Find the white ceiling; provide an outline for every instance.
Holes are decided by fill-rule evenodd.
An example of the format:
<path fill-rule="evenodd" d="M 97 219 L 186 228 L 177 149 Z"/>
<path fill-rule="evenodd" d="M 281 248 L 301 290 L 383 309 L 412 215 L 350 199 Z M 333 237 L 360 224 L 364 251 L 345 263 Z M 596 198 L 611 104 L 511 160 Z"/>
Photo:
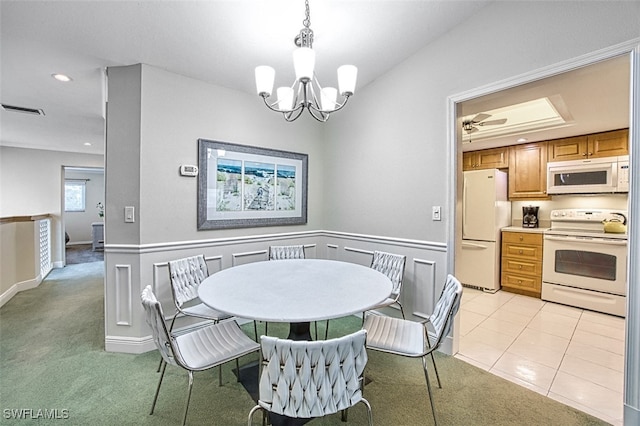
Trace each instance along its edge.
<path fill-rule="evenodd" d="M 0 145 L 101 154 L 103 150 L 104 69 L 109 66 L 144 63 L 176 73 L 254 95 L 254 67 L 265 63 L 276 68 L 276 84 L 289 85 L 293 79 L 291 53 L 294 48 L 293 39 L 303 25 L 304 5 L 302 0 L 170 1 L 21 1 L 1 0 L 0 5 L 0 101 L 6 104 L 45 110 L 45 117 L 0 111 Z M 314 49 L 317 54 L 317 73 L 324 85 L 334 85 L 337 66 L 350 62 L 359 68 L 356 92 L 435 39 L 472 17 L 491 1 L 310 0 L 311 26 L 315 34 Z M 542 89 L 545 96 L 561 94 L 575 120 L 589 123 L 588 127 L 625 127 L 628 119 L 628 67 L 621 70 L 606 69 L 606 76 L 590 71 L 581 71 L 579 77 L 513 90 L 463 103 L 463 114 L 469 115 L 530 99 Z M 61 83 L 50 77 L 54 73 L 65 73 L 74 79 L 69 83 Z M 620 96 L 627 96 L 626 113 L 610 106 L 620 104 Z M 581 111 L 595 109 L 599 111 L 596 120 Z M 473 149 L 492 143 L 477 141 Z M 586 100 L 578 95 L 592 95 Z"/>
<path fill-rule="evenodd" d="M 222 86 L 254 94 L 254 67 L 267 63 L 276 69 L 276 84 L 288 85 L 294 80 L 291 53 L 295 47 L 293 40 L 303 26 L 305 6 L 301 0 L 169 1 L 0 1 L 1 24 L 1 103 L 45 110 L 44 117 L 0 111 L 2 126 L 1 145 L 93 153 L 103 153 L 103 71 L 105 67 L 143 63 Z M 317 72 L 324 85 L 335 85 L 337 66 L 350 62 L 359 68 L 356 92 L 428 43 L 469 18 L 489 2 L 481 1 L 362 1 L 310 0 L 311 26 L 315 34 L 314 49 L 317 55 Z M 74 82 L 63 84 L 51 78 L 51 73 L 63 73 L 72 77 Z M 84 146 L 85 141 L 93 145 L 88 148 Z"/>

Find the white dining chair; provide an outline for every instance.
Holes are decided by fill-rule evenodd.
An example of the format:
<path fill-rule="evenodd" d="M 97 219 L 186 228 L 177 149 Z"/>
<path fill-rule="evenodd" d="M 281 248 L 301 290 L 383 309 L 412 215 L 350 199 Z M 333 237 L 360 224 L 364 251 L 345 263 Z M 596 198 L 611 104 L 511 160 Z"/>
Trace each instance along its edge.
<path fill-rule="evenodd" d="M 371 313 L 367 315 L 363 328 L 367 331 L 367 340 L 366 347 L 369 349 L 407 357 L 421 358 L 434 421 L 437 425 L 435 410 L 427 365 L 427 355 L 431 357 L 436 375 L 439 389 L 442 387 L 433 353 L 441 344 L 443 340 L 449 333 L 455 316 L 458 310 L 462 294 L 462 285 L 454 276 L 448 275 L 441 295 L 430 317 L 422 322 L 415 322 L 403 319 L 379 315 Z M 429 335 L 430 329 L 434 332 L 434 336 L 431 340 Z"/>
<path fill-rule="evenodd" d="M 371 268 L 386 275 L 392 281 L 392 291 L 389 297 L 384 301 L 370 310 L 374 310 L 396 304 L 400 309 L 403 320 L 405 317 L 403 307 L 400 301 L 400 297 L 401 293 L 406 261 L 406 256 L 380 251 L 374 251 L 371 264 Z"/>
<path fill-rule="evenodd" d="M 194 317 L 212 321 L 215 323 L 227 319 L 231 318 L 231 316 L 211 308 L 198 300 L 198 288 L 202 281 L 209 276 L 207 264 L 203 255 L 197 255 L 169 261 L 168 264 L 170 283 L 174 304 L 176 309 L 168 331 L 172 333 L 175 322 L 178 317 Z M 162 366 L 163 360 L 161 359 L 158 368 L 158 372 Z"/>
<path fill-rule="evenodd" d="M 232 317 L 229 315 L 211 308 L 198 300 L 198 288 L 204 279 L 209 276 L 207 265 L 203 255 L 198 255 L 174 260 L 168 262 L 171 288 L 176 311 L 171 323 L 169 331 L 172 331 L 176 319 L 180 316 L 188 316 L 201 318 L 218 322 Z"/>
<path fill-rule="evenodd" d="M 284 245 L 282 246 L 269 246 L 269 260 L 277 260 L 300 259 L 305 259 L 304 245 Z"/>
<path fill-rule="evenodd" d="M 259 384 L 259 397 L 256 405 L 249 412 L 248 425 L 251 426 L 253 414 L 258 410 L 298 419 L 311 419 L 341 412 L 345 421 L 346 410 L 360 402 L 366 405 L 369 425 L 372 425 L 372 413 L 370 403 L 362 396 L 363 374 L 368 359 L 365 347 L 366 333 L 363 329 L 346 336 L 334 339 L 317 341 L 296 341 L 261 335 L 261 357 L 262 371 Z"/>
<path fill-rule="evenodd" d="M 208 323 L 200 327 L 178 335 L 171 334 L 165 324 L 163 311 L 150 286 L 146 286 L 141 295 L 141 301 L 145 311 L 146 321 L 152 331 L 154 342 L 164 361 L 160 377 L 149 415 L 153 414 L 167 365 L 169 364 L 183 368 L 188 371 L 188 394 L 182 424 L 186 424 L 187 417 L 193 384 L 193 371 L 203 371 L 218 366 L 235 359 L 239 381 L 240 372 L 238 358 L 259 350 L 260 345 L 247 336 L 241 329 L 236 321 L 226 321 L 218 323 Z M 221 376 L 219 376 L 219 385 L 221 385 Z"/>

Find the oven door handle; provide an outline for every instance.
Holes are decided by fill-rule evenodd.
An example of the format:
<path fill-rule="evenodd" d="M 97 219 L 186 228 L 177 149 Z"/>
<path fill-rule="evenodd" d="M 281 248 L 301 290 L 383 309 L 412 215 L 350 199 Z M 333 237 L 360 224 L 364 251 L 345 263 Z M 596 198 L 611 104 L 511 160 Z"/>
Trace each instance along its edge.
<path fill-rule="evenodd" d="M 578 238 L 556 237 L 548 235 L 544 237 L 545 240 L 554 241 L 566 242 L 577 243 L 583 243 L 602 244 L 620 246 L 627 246 L 627 240 L 603 239 Z"/>

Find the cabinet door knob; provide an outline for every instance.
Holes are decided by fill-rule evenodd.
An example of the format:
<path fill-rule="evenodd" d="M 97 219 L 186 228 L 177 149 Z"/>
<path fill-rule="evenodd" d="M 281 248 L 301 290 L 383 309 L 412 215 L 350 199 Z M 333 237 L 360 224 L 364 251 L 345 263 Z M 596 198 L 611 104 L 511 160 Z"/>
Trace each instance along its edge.
<path fill-rule="evenodd" d="M 523 241 L 523 236 L 519 236 L 519 240 L 522 241 Z"/>
<path fill-rule="evenodd" d="M 582 153 L 582 156 L 587 156 L 587 153 Z"/>
<path fill-rule="evenodd" d="M 523 250 L 519 250 L 519 254 L 523 254 Z"/>
<path fill-rule="evenodd" d="M 519 269 L 522 269 L 522 265 L 519 265 Z"/>

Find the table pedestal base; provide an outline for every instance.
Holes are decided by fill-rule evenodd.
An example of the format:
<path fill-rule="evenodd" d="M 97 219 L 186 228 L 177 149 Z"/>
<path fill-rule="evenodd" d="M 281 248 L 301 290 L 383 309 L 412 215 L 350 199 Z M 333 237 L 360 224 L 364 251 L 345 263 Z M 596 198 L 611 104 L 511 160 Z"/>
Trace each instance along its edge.
<path fill-rule="evenodd" d="M 287 338 L 290 340 L 303 341 L 309 341 L 313 340 L 310 333 L 310 322 L 302 322 L 300 323 L 290 323 L 289 334 Z"/>

